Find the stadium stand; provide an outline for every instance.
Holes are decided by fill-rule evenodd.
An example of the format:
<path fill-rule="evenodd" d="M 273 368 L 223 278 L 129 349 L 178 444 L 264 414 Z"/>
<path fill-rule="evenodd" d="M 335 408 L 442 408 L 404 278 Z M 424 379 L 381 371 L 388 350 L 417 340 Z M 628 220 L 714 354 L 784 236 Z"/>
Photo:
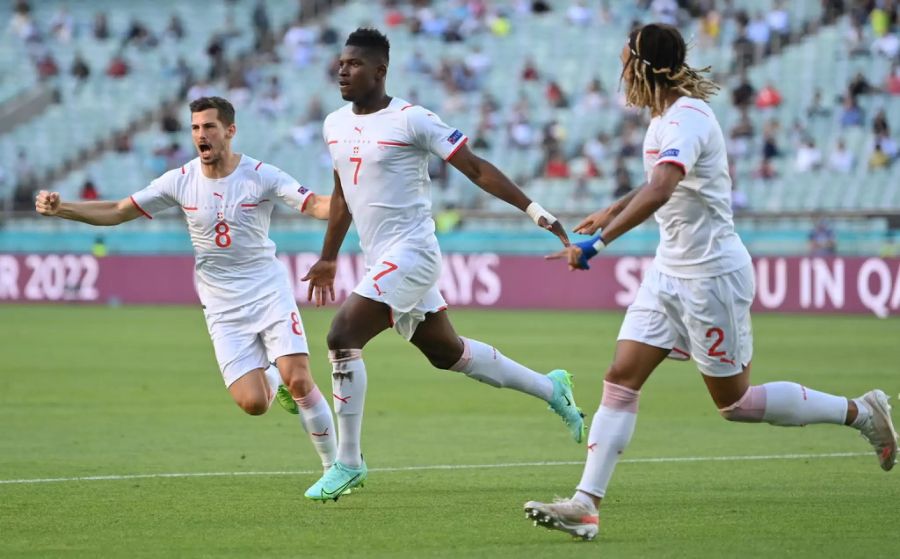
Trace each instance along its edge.
<path fill-rule="evenodd" d="M 12 131 L 3 130 L 0 165 L 14 176 L 19 148 L 24 146 L 36 171 L 56 170 L 101 140 L 109 147 L 86 165 L 76 165 L 53 185 L 67 197 L 77 196 L 86 179 L 94 180 L 104 198 L 126 196 L 165 169 L 193 156 L 185 130 L 165 133 L 157 123 L 170 105 L 184 121 L 186 101 L 195 94 L 213 92 L 233 99 L 238 109 L 237 149 L 264 158 L 319 190 L 330 190 L 331 168 L 321 137 L 321 118 L 341 104 L 330 68 L 345 34 L 359 25 L 380 26 L 393 42 L 388 91 L 428 107 L 471 136 L 473 146 L 552 210 L 574 216 L 615 198 L 617 184 L 637 186 L 643 179 L 640 144 L 646 118 L 623 107 L 617 84 L 622 39 L 633 22 L 655 20 L 675 22 L 691 37 L 693 66 L 711 65 L 723 90 L 711 103 L 729 140 L 739 229 L 754 253 L 802 253 L 820 213 L 831 214 L 841 253 L 875 253 L 897 232 L 900 209 L 900 168 L 890 119 L 900 112 L 900 68 L 896 6 L 884 27 L 868 3 L 851 1 L 722 1 L 557 2 L 549 13 L 533 14 L 530 1 L 422 2 L 349 2 L 298 23 L 298 2 L 286 0 L 215 2 L 202 8 L 167 2 L 135 2 L 133 16 L 161 39 L 155 48 L 125 47 L 133 71 L 116 81 L 99 71 L 120 44 L 94 40 L 85 23 L 114 2 L 68 2 L 76 30 L 68 44 L 48 37 L 44 44 L 59 60 L 61 102 Z M 512 209 L 488 197 L 436 162 L 433 169 L 435 209 L 460 212 L 461 224 L 451 237 L 465 250 L 486 239 L 515 252 L 501 237 L 522 234 L 530 250 L 544 250 Z M 218 59 L 225 65 L 211 80 L 180 84 L 169 66 L 181 55 L 196 78 L 207 77 Z M 92 62 L 92 83 L 81 86 L 65 72 L 77 50 Z M 204 26 L 185 26 L 190 31 L 181 42 L 167 37 L 164 31 L 173 12 L 189 23 L 202 14 Z M 654 224 L 647 224 L 619 250 L 649 252 L 655 244 Z M 31 12 L 34 21 L 51 22 L 62 4 L 43 2 Z M 321 230 L 321 225 L 278 220 L 283 230 Z M 211 42 L 224 36 L 221 60 L 205 54 Z M 25 50 L 29 41 L 15 37 L 11 24 L 2 39 Z M 4 69 L 22 65 L 23 56 L 2 56 Z M 131 145 L 115 151 L 113 138 L 124 131 Z M 121 18 L 108 23 L 120 36 L 130 23 Z M 154 116 L 150 129 L 137 130 L 136 123 Z M 746 74 L 743 102 L 735 96 Z M 876 132 L 879 111 L 885 115 L 884 126 Z M 27 221 L 17 220 L 18 226 L 30 231 Z"/>

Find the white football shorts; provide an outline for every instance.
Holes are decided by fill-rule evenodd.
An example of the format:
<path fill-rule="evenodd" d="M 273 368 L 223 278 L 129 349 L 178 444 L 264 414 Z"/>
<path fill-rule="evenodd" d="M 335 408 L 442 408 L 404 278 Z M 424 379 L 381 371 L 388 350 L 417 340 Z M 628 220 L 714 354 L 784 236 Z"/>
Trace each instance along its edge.
<path fill-rule="evenodd" d="M 750 311 L 755 292 L 755 282 L 752 265 L 727 274 L 715 277 L 689 279 L 672 277 L 660 272 L 654 265 L 647 270 L 634 302 L 629 306 L 618 336 L 618 340 L 631 340 L 670 350 L 670 358 L 686 360 L 692 357 L 702 373 L 709 376 L 725 377 L 739 374 L 752 358 L 752 333 Z"/>
<path fill-rule="evenodd" d="M 410 340 L 419 324 L 425 320 L 426 314 L 438 312 L 448 307 L 437 286 L 441 271 L 442 261 L 440 250 L 435 246 L 416 247 L 408 245 L 397 245 L 390 248 L 367 269 L 367 273 L 353 291 L 359 295 L 388 305 L 391 310 L 391 322 L 395 330 L 406 339 Z"/>
<path fill-rule="evenodd" d="M 219 313 L 205 313 L 208 329 L 226 388 L 246 374 L 258 368 L 266 368 L 279 357 L 294 354 L 308 354 L 308 344 L 300 315 L 292 291 L 287 287 L 277 289 L 256 301 Z"/>

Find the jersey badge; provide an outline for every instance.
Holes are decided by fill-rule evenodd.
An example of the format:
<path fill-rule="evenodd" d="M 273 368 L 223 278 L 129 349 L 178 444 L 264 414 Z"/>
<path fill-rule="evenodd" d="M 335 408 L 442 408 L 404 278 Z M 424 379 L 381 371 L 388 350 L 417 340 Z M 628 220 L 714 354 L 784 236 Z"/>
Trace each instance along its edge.
<path fill-rule="evenodd" d="M 461 131 L 457 129 L 449 136 L 447 140 L 451 145 L 455 145 L 462 137 L 463 135 Z"/>

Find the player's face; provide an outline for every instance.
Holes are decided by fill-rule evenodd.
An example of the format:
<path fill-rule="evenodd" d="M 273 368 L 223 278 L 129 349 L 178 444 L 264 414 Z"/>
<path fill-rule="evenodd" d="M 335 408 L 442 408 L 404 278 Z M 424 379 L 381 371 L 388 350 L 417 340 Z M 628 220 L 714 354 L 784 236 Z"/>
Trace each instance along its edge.
<path fill-rule="evenodd" d="M 203 111 L 192 113 L 192 138 L 202 163 L 208 165 L 214 165 L 221 159 L 230 146 L 230 142 L 236 130 L 234 123 L 226 127 L 218 118 L 218 109 L 207 109 Z"/>
<path fill-rule="evenodd" d="M 338 72 L 338 82 L 342 98 L 347 101 L 355 102 L 363 100 L 371 96 L 386 73 L 386 66 L 378 61 L 376 57 L 368 56 L 363 49 L 353 46 L 348 46 L 343 49 L 339 59 Z"/>
<path fill-rule="evenodd" d="M 623 68 L 622 78 L 626 85 L 629 86 L 631 82 L 632 78 L 632 71 L 630 65 L 627 64 L 631 57 L 631 53 L 628 44 L 625 44 L 620 54 L 620 58 Z"/>

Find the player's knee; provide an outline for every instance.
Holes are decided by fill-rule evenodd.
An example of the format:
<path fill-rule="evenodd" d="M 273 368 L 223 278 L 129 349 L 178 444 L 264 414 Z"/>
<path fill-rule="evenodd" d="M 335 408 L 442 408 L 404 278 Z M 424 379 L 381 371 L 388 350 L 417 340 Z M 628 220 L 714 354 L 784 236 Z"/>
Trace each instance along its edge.
<path fill-rule="evenodd" d="M 355 347 L 350 325 L 344 321 L 339 319 L 335 319 L 331 326 L 326 339 L 328 347 L 332 350 Z"/>
<path fill-rule="evenodd" d="M 765 389 L 761 386 L 751 386 L 740 399 L 728 406 L 718 409 L 719 413 L 725 420 L 735 422 L 746 422 L 757 423 L 763 421 L 766 405 L 766 400 Z"/>
<path fill-rule="evenodd" d="M 306 396 L 315 387 L 315 383 L 311 376 L 308 366 L 303 366 L 299 365 L 291 368 L 288 372 L 285 384 L 291 394 L 297 397 Z"/>
<path fill-rule="evenodd" d="M 627 386 L 630 379 L 630 375 L 628 369 L 614 362 L 614 363 L 609 366 L 604 379 L 605 381 L 616 385 Z"/>
<path fill-rule="evenodd" d="M 423 353 L 432 365 L 433 366 L 438 369 L 447 370 L 451 369 L 459 360 L 458 352 L 451 352 L 444 350 L 429 350 L 427 351 L 423 350 Z"/>
<path fill-rule="evenodd" d="M 256 416 L 265 414 L 269 407 L 269 402 L 263 399 L 253 398 L 246 398 L 248 399 L 243 399 L 237 402 L 239 407 L 248 414 Z"/>

